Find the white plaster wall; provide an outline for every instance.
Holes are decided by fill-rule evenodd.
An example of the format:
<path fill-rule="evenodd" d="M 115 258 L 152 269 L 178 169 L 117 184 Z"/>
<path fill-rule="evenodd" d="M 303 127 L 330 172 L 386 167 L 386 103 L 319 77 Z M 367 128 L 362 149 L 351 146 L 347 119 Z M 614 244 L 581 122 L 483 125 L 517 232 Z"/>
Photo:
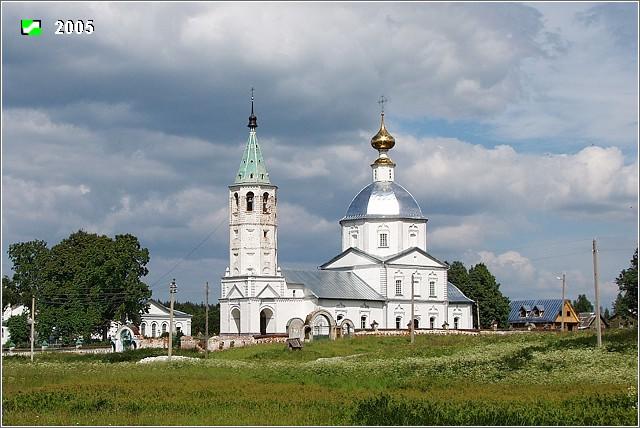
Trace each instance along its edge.
<path fill-rule="evenodd" d="M 449 326 L 452 330 L 454 327 L 454 319 L 456 316 L 459 317 L 459 329 L 473 329 L 473 308 L 472 304 L 450 303 L 448 308 L 449 314 Z"/>
<path fill-rule="evenodd" d="M 370 324 L 375 320 L 378 324 L 378 328 L 384 328 L 383 324 L 384 320 L 384 303 L 382 302 L 355 300 L 319 299 L 318 306 L 328 311 L 334 317 L 334 321 L 337 320 L 337 316 L 341 314 L 347 319 L 351 320 L 354 324 L 356 329 L 361 329 L 361 316 L 367 316 L 366 329 L 371 328 Z"/>

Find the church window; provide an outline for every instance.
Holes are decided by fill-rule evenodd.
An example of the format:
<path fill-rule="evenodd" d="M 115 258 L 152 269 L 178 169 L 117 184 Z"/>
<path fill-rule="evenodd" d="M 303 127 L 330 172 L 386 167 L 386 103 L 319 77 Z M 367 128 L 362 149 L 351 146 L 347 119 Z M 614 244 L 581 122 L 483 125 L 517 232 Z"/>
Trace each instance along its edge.
<path fill-rule="evenodd" d="M 162 325 L 162 332 L 163 334 L 167 332 L 167 325 L 168 324 L 164 323 Z"/>
<path fill-rule="evenodd" d="M 391 181 L 392 177 L 392 172 L 393 171 L 389 170 L 389 178 Z"/>
<path fill-rule="evenodd" d="M 419 297 L 421 293 L 420 291 L 421 285 L 421 279 L 420 274 L 415 274 L 414 277 L 414 296 Z"/>
<path fill-rule="evenodd" d="M 237 192 L 235 194 L 234 192 L 235 207 L 236 212 L 239 208 L 239 196 Z"/>
<path fill-rule="evenodd" d="M 253 173 L 251 173 L 250 176 L 251 180 L 253 177 Z"/>
<path fill-rule="evenodd" d="M 141 326 L 141 332 L 142 336 L 146 336 L 146 323 L 142 323 Z"/>
<path fill-rule="evenodd" d="M 253 192 L 248 192 L 246 196 L 246 211 L 250 212 L 253 211 L 254 196 Z"/>
<path fill-rule="evenodd" d="M 374 170 L 374 180 L 377 180 L 377 170 Z"/>
<path fill-rule="evenodd" d="M 396 279 L 395 284 L 395 288 L 396 296 L 402 295 L 402 280 L 398 279 Z"/>
<path fill-rule="evenodd" d="M 344 315 L 343 314 L 339 314 L 338 316 L 337 314 L 337 321 L 339 321 L 344 318 Z"/>
<path fill-rule="evenodd" d="M 429 289 L 430 297 L 436 297 L 435 286 L 435 281 L 430 281 L 429 284 Z"/>
<path fill-rule="evenodd" d="M 401 329 L 402 318 L 399 316 L 397 316 L 395 321 L 396 323 L 396 329 Z"/>
<path fill-rule="evenodd" d="M 293 297 L 296 297 L 296 290 L 293 290 Z"/>
<path fill-rule="evenodd" d="M 361 329 L 366 329 L 366 325 L 367 317 L 368 316 L 364 315 L 362 316 L 361 317 Z"/>
<path fill-rule="evenodd" d="M 382 248 L 388 248 L 388 234 L 386 233 L 380 233 L 379 236 L 379 247 Z"/>
<path fill-rule="evenodd" d="M 431 318 L 430 316 L 430 329 L 434 329 L 435 327 L 435 323 L 436 319 L 433 315 Z"/>
<path fill-rule="evenodd" d="M 456 331 L 459 327 L 459 319 L 460 318 L 456 317 L 454 319 L 454 329 L 456 329 Z"/>
<path fill-rule="evenodd" d="M 264 239 L 267 239 L 268 232 L 269 231 L 265 230 L 264 229 L 263 234 Z"/>
<path fill-rule="evenodd" d="M 157 326 L 155 322 L 154 324 L 153 322 L 151 330 L 151 335 L 152 337 L 156 337 L 157 330 Z"/>
<path fill-rule="evenodd" d="M 263 213 L 267 214 L 268 212 L 268 202 L 269 194 L 265 192 L 263 195 Z"/>

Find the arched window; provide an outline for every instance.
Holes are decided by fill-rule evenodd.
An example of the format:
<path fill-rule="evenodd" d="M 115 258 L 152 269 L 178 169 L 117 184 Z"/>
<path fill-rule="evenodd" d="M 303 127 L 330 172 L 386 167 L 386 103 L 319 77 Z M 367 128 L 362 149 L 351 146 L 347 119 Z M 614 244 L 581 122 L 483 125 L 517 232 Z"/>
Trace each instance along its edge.
<path fill-rule="evenodd" d="M 430 280 L 429 283 L 429 293 L 430 297 L 436 297 L 435 285 L 435 281 L 434 280 Z"/>
<path fill-rule="evenodd" d="M 456 317 L 454 319 L 454 329 L 456 329 L 456 331 L 459 327 L 459 319 L 460 318 Z"/>
<path fill-rule="evenodd" d="M 249 212 L 253 211 L 254 196 L 253 192 L 248 192 L 246 196 L 246 211 Z"/>
<path fill-rule="evenodd" d="M 344 317 L 344 315 L 343 314 L 339 314 L 338 316 L 337 314 L 336 320 L 339 321 L 343 319 Z"/>
<path fill-rule="evenodd" d="M 234 194 L 235 207 L 234 209 L 236 212 L 239 208 L 239 196 L 237 192 L 235 193 Z"/>
<path fill-rule="evenodd" d="M 379 227 L 377 231 L 378 233 L 378 247 L 381 248 L 388 248 L 389 246 L 389 228 L 385 225 Z"/>
<path fill-rule="evenodd" d="M 397 316 L 395 320 L 396 325 L 396 329 L 401 329 L 402 318 L 401 316 Z"/>
<path fill-rule="evenodd" d="M 362 315 L 361 318 L 361 329 L 366 329 L 366 325 L 367 317 L 366 315 Z"/>
<path fill-rule="evenodd" d="M 156 337 L 157 331 L 157 325 L 156 323 L 152 323 L 151 337 Z"/>
<path fill-rule="evenodd" d="M 418 245 L 418 227 L 415 225 L 411 225 L 409 228 L 409 246 L 412 247 L 417 247 Z"/>
<path fill-rule="evenodd" d="M 164 323 L 162 325 L 162 333 L 166 333 L 167 331 L 167 325 L 168 324 Z"/>
<path fill-rule="evenodd" d="M 146 336 L 146 323 L 142 323 L 141 326 L 141 332 L 142 336 Z"/>
<path fill-rule="evenodd" d="M 266 191 L 263 195 L 263 213 L 267 214 L 268 212 L 268 203 L 269 195 Z"/>
<path fill-rule="evenodd" d="M 435 328 L 435 324 L 436 318 L 437 317 L 434 316 L 430 317 L 430 329 L 434 329 Z"/>
<path fill-rule="evenodd" d="M 358 240 L 358 236 L 359 232 L 357 227 L 355 226 L 354 226 L 349 229 L 350 241 L 350 246 L 355 248 L 356 246 L 357 248 Z"/>

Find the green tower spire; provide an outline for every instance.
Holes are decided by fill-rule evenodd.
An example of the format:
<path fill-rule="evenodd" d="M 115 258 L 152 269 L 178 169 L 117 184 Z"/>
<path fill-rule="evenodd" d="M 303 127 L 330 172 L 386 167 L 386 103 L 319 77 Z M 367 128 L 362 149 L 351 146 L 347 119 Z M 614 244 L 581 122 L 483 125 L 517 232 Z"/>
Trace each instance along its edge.
<path fill-rule="evenodd" d="M 260 184 L 270 184 L 269 174 L 266 169 L 260 146 L 257 140 L 256 132 L 257 124 L 257 118 L 254 113 L 254 104 L 253 90 L 252 88 L 251 107 L 251 113 L 248 126 L 250 128 L 250 132 L 239 168 L 235 180 L 235 184 L 253 183 Z"/>

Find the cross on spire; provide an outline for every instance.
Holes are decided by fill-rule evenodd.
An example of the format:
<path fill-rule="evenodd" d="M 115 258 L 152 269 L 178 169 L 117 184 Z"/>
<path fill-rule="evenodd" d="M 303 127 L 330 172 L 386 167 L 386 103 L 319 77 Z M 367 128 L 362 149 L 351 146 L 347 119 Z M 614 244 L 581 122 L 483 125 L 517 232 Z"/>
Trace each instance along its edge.
<path fill-rule="evenodd" d="M 389 100 L 383 95 L 381 95 L 380 100 L 379 98 L 378 104 L 380 104 L 381 108 L 381 113 L 384 114 L 384 104 Z"/>
<path fill-rule="evenodd" d="M 251 87 L 251 101 L 255 100 L 254 99 L 254 89 L 255 88 Z"/>

